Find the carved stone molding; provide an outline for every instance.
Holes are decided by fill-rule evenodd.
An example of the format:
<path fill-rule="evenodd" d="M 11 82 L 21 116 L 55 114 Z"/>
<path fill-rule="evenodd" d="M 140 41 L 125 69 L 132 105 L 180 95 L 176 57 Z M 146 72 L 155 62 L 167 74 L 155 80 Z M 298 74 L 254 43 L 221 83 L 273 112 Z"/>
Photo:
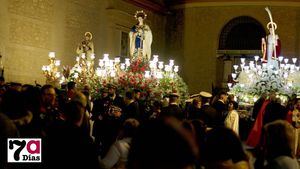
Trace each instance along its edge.
<path fill-rule="evenodd" d="M 167 8 L 164 4 L 156 3 L 150 0 L 122 0 L 124 1 L 135 5 L 144 9 L 145 9 L 158 13 L 162 14 L 166 14 L 167 12 Z"/>

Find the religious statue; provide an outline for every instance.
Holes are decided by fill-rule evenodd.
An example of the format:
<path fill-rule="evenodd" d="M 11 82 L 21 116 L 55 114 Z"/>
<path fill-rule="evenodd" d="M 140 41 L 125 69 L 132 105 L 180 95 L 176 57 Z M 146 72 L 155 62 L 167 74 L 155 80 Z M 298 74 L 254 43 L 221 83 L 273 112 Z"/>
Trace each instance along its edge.
<path fill-rule="evenodd" d="M 135 17 L 138 21 L 138 23 L 131 28 L 129 35 L 130 45 L 129 49 L 130 51 L 130 55 L 132 58 L 136 58 L 141 57 L 146 58 L 149 60 L 150 60 L 151 54 L 152 34 L 150 27 L 148 25 L 144 24 L 144 20 L 145 20 L 147 16 L 145 12 L 143 11 L 137 11 L 135 15 Z"/>
<path fill-rule="evenodd" d="M 269 15 L 270 21 L 267 25 L 267 27 L 269 31 L 269 36 L 268 34 L 265 40 L 263 40 L 266 44 L 266 53 L 268 65 L 272 65 L 278 68 L 277 57 L 280 53 L 280 44 L 279 37 L 275 32 L 276 28 L 277 30 L 277 25 L 273 20 L 271 12 L 267 6 L 265 9 L 268 13 Z M 263 41 L 262 43 L 264 43 Z M 263 59 L 265 59 L 264 57 Z"/>
<path fill-rule="evenodd" d="M 86 32 L 85 35 L 85 39 L 78 45 L 77 50 L 76 49 L 77 54 L 82 55 L 84 53 L 86 56 L 86 58 L 90 59 L 91 55 L 94 54 L 94 45 L 92 41 L 91 42 L 92 38 L 92 34 L 90 32 Z"/>

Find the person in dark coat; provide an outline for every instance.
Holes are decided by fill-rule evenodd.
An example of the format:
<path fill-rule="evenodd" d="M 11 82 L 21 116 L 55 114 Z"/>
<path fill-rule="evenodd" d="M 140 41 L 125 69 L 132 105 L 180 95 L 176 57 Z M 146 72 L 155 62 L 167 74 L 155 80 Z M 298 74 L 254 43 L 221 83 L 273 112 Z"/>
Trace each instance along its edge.
<path fill-rule="evenodd" d="M 200 94 L 202 104 L 200 112 L 200 120 L 204 122 L 208 127 L 213 127 L 218 126 L 216 125 L 220 123 L 220 117 L 218 117 L 218 113 L 217 112 L 210 104 L 210 100 L 212 96 L 210 93 L 202 91 Z"/>
<path fill-rule="evenodd" d="M 83 94 L 79 92 L 75 92 L 71 100 L 66 104 L 65 115 L 65 122 L 53 125 L 48 135 L 45 140 L 45 145 L 43 153 L 45 157 L 43 161 L 46 163 L 49 168 L 76 168 L 80 167 L 84 168 L 95 169 L 99 168 L 98 158 L 95 145 L 92 139 L 89 135 L 89 132 L 82 127 L 86 110 L 87 102 L 86 98 Z"/>
<path fill-rule="evenodd" d="M 194 120 L 195 119 L 200 119 L 201 115 L 201 102 L 200 100 L 196 98 L 197 99 L 193 99 L 192 104 L 189 106 L 188 111 L 188 119 Z"/>
<path fill-rule="evenodd" d="M 162 118 L 167 117 L 174 117 L 180 120 L 182 120 L 184 118 L 184 114 L 182 109 L 180 107 L 178 103 L 179 101 L 179 95 L 177 93 L 173 93 L 169 95 L 169 105 L 166 107 L 162 108 L 161 116 Z"/>
<path fill-rule="evenodd" d="M 119 130 L 122 124 L 121 116 L 121 112 L 124 107 L 124 102 L 123 98 L 116 93 L 117 86 L 113 85 L 114 84 L 110 84 L 108 85 L 108 89 L 107 91 L 108 95 L 102 99 L 97 101 L 93 109 L 92 113 L 94 117 L 95 121 L 95 127 L 94 133 L 97 145 L 101 146 L 97 149 L 100 150 L 100 156 L 105 156 L 110 147 L 116 139 Z"/>
<path fill-rule="evenodd" d="M 267 97 L 267 94 L 265 93 L 264 92 L 261 96 L 254 104 L 252 116 L 253 119 L 257 119 L 256 118 L 263 104 Z"/>
<path fill-rule="evenodd" d="M 227 108 L 227 100 L 228 96 L 226 92 L 221 92 L 219 95 L 219 99 L 215 102 L 213 106 L 216 110 L 218 114 L 217 116 L 218 120 L 218 124 L 216 125 L 222 126 L 224 125 L 224 121 L 226 116 L 226 113 L 228 109 Z"/>
<path fill-rule="evenodd" d="M 132 92 L 126 92 L 124 101 L 125 101 L 126 106 L 124 108 L 122 112 L 123 120 L 130 119 L 128 118 L 133 118 L 137 120 L 141 119 L 140 118 L 140 116 L 139 105 L 137 101 L 135 101 L 134 97 L 134 93 Z"/>

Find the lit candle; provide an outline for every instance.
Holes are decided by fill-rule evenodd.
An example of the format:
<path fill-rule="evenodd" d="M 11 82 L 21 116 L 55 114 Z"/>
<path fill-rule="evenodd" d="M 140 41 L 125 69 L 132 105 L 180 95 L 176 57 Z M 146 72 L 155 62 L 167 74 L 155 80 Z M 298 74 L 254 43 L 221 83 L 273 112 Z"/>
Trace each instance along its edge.
<path fill-rule="evenodd" d="M 169 60 L 169 64 L 171 67 L 174 66 L 174 60 Z"/>
<path fill-rule="evenodd" d="M 234 70 L 237 71 L 237 70 L 239 66 L 237 65 L 233 65 Z"/>
<path fill-rule="evenodd" d="M 60 64 L 60 60 L 55 60 L 55 66 L 59 66 Z"/>
<path fill-rule="evenodd" d="M 163 63 L 165 62 L 159 61 L 161 62 L 157 62 L 159 63 L 158 68 L 161 69 L 164 67 Z"/>
<path fill-rule="evenodd" d="M 228 87 L 231 88 L 232 87 L 232 83 L 227 83 Z"/>
<path fill-rule="evenodd" d="M 59 78 L 60 76 L 60 72 L 56 72 L 55 76 L 57 77 L 55 78 Z"/>
<path fill-rule="evenodd" d="M 85 53 L 82 53 L 81 58 L 83 59 L 87 58 L 86 57 Z"/>
<path fill-rule="evenodd" d="M 91 56 L 90 56 L 93 61 L 95 58 L 95 54 L 93 54 L 95 53 L 91 54 Z"/>
<path fill-rule="evenodd" d="M 126 66 L 130 66 L 130 59 L 128 58 L 125 59 L 125 64 Z"/>
<path fill-rule="evenodd" d="M 54 57 L 55 59 L 55 52 L 49 52 L 49 56 L 48 54 L 49 58 L 53 59 Z"/>
<path fill-rule="evenodd" d="M 153 55 L 153 60 L 154 62 L 158 62 L 158 57 L 160 56 L 156 55 Z"/>
<path fill-rule="evenodd" d="M 108 61 L 109 59 L 109 54 L 104 54 L 104 58 L 103 59 L 104 61 Z"/>
<path fill-rule="evenodd" d="M 280 62 L 282 62 L 284 57 L 283 56 L 279 56 L 278 58 Z"/>
<path fill-rule="evenodd" d="M 121 63 L 120 67 L 122 71 L 123 70 L 125 69 L 125 63 Z"/>
<path fill-rule="evenodd" d="M 237 76 L 237 74 L 236 73 L 232 73 L 232 77 L 234 80 Z"/>
<path fill-rule="evenodd" d="M 96 70 L 96 74 L 97 76 L 101 76 L 102 71 L 100 70 L 102 69 L 98 68 Z"/>
<path fill-rule="evenodd" d="M 245 58 L 241 58 L 240 61 L 241 59 L 241 63 L 245 63 Z"/>
<path fill-rule="evenodd" d="M 100 59 L 99 62 L 99 66 L 102 67 L 104 66 L 104 60 Z"/>
<path fill-rule="evenodd" d="M 87 61 L 87 66 L 90 67 L 91 66 L 91 62 L 89 61 Z"/>
<path fill-rule="evenodd" d="M 150 78 L 150 71 L 145 71 L 145 78 Z"/>
<path fill-rule="evenodd" d="M 116 58 L 115 59 L 115 63 L 120 63 L 120 58 L 118 57 Z"/>
<path fill-rule="evenodd" d="M 179 66 L 174 66 L 174 71 L 176 74 L 179 70 Z"/>

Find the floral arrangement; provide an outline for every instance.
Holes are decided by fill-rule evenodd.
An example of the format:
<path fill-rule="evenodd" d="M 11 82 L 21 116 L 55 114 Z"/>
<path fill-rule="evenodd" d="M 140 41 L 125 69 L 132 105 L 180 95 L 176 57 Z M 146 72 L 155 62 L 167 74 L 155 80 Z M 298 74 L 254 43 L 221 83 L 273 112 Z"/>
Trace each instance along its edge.
<path fill-rule="evenodd" d="M 138 57 L 130 62 L 130 59 L 126 58 L 124 63 L 120 63 L 120 58 L 116 58 L 111 61 L 106 53 L 104 58 L 99 60 L 99 66 L 94 70 L 94 58 L 88 59 L 84 55 L 76 57 L 76 64 L 72 68 L 64 65 L 60 79 L 60 83 L 66 83 L 70 81 L 76 82 L 78 87 L 82 89 L 88 87 L 90 91 L 92 98 L 96 99 L 101 96 L 101 91 L 109 84 L 113 84 L 117 86 L 120 94 L 123 94 L 127 91 L 136 89 L 141 90 L 142 98 L 147 99 L 161 99 L 162 97 L 171 93 L 179 93 L 182 103 L 188 98 L 188 90 L 187 86 L 181 77 L 177 74 L 178 70 L 178 66 L 174 66 L 174 60 L 170 60 L 170 65 L 161 65 L 164 63 L 158 61 L 158 56 L 156 55 L 152 61 Z"/>
<path fill-rule="evenodd" d="M 292 72 L 287 73 L 287 71 L 273 67 L 265 67 L 260 68 L 256 69 L 252 69 L 240 72 L 236 82 L 239 82 L 231 88 L 229 92 L 235 95 L 240 101 L 248 103 L 253 103 L 264 93 L 276 92 L 279 98 L 280 96 L 282 100 L 287 100 L 293 93 L 297 93 L 298 88 L 293 84 L 293 80 L 289 77 L 293 76 L 296 72 Z"/>

